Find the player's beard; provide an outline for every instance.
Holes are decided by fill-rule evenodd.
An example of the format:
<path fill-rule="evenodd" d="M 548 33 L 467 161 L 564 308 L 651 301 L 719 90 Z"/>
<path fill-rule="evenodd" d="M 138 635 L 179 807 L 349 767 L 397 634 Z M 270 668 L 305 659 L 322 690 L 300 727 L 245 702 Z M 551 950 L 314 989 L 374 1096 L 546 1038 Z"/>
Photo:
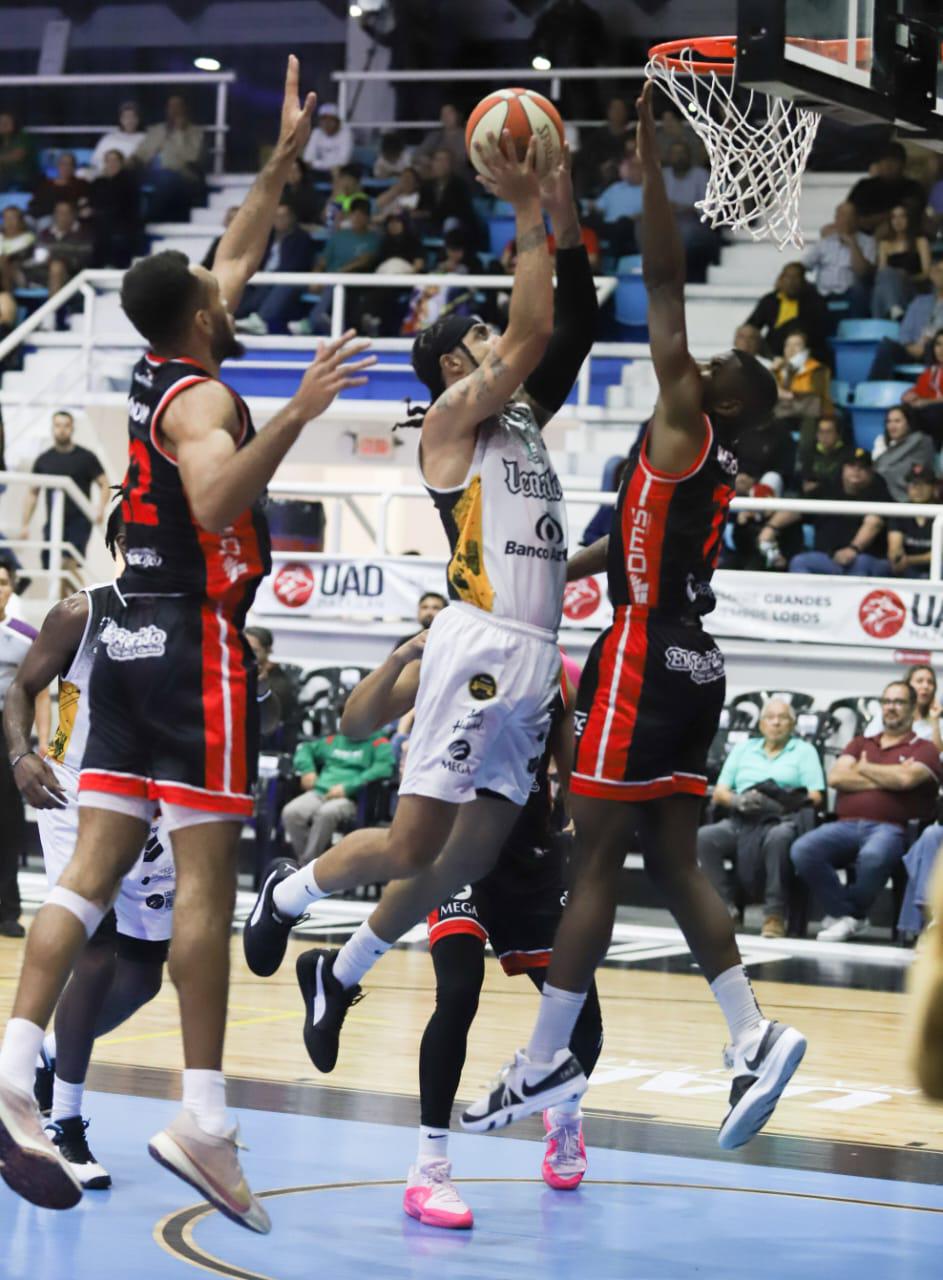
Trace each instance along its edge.
<path fill-rule="evenodd" d="M 215 361 L 220 364 L 229 359 L 238 359 L 246 354 L 246 348 L 230 328 L 228 322 L 225 318 L 221 317 L 215 324 L 211 339 L 211 351 Z"/>

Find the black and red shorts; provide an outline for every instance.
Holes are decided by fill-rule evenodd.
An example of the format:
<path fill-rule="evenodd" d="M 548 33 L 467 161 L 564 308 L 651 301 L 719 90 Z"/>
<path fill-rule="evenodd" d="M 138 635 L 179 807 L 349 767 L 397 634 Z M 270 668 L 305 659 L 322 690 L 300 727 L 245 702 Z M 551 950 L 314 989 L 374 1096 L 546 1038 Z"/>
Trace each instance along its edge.
<path fill-rule="evenodd" d="M 202 811 L 245 817 L 252 814 L 258 750 L 258 714 L 256 696 L 256 662 L 240 631 L 222 607 L 195 596 L 130 596 L 102 626 L 89 684 L 89 733 L 80 776 L 80 790 L 162 801 Z"/>
<path fill-rule="evenodd" d="M 725 699 L 724 659 L 713 638 L 697 622 L 664 617 L 639 608 L 619 608 L 611 627 L 598 637 L 582 673 L 575 711 L 576 759 L 570 787 L 574 794 L 638 803 L 678 793 L 700 795 L 706 793 L 706 761 Z"/>

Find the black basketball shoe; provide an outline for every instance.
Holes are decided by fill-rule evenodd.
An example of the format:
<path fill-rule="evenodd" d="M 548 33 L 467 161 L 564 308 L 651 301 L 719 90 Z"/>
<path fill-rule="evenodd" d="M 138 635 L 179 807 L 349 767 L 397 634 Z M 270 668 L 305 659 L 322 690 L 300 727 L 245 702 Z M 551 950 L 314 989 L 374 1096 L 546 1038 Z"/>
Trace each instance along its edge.
<path fill-rule="evenodd" d="M 294 863 L 286 859 L 276 861 L 269 867 L 256 902 L 244 925 L 243 940 L 245 959 L 251 971 L 258 976 L 271 976 L 277 971 L 283 961 L 291 929 L 304 917 L 285 918 L 275 908 L 273 897 L 276 886 L 299 869 Z"/>
<path fill-rule="evenodd" d="M 55 1072 L 55 1059 L 48 1056 L 45 1049 L 40 1049 L 40 1064 L 36 1069 L 34 1081 L 34 1094 L 39 1111 L 43 1117 L 48 1117 L 52 1107 Z"/>
<path fill-rule="evenodd" d="M 550 1062 L 532 1062 L 523 1050 L 517 1052 L 513 1061 L 503 1067 L 494 1081 L 488 1094 L 471 1104 L 461 1116 L 462 1129 L 473 1132 L 484 1132 L 510 1124 L 520 1119 L 564 1102 L 576 1101 L 585 1093 L 588 1083 L 580 1063 L 567 1047 L 557 1051 Z"/>
<path fill-rule="evenodd" d="M 330 1073 L 336 1064 L 339 1048 L 339 1037 L 348 1009 L 363 998 L 364 993 L 358 984 L 346 989 L 332 974 L 337 951 L 313 949 L 299 955 L 296 964 L 296 973 L 305 1006 L 304 1042 L 312 1062 L 322 1073 Z"/>
<path fill-rule="evenodd" d="M 47 1126 L 50 1138 L 85 1190 L 103 1190 L 111 1187 L 112 1181 L 107 1171 L 97 1162 L 88 1145 L 86 1134 L 89 1122 L 77 1116 L 63 1119 Z"/>

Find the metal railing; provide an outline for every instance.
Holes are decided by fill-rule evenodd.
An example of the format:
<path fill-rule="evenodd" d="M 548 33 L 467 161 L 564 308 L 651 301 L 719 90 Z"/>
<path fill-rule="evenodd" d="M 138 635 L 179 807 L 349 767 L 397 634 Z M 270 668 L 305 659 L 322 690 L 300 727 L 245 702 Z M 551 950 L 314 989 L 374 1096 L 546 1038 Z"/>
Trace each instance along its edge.
<path fill-rule="evenodd" d="M 225 170 L 225 145 L 227 132 L 228 88 L 237 78 L 235 72 L 216 72 L 100 73 L 85 73 L 50 75 L 0 75 L 0 88 L 40 86 L 45 87 L 79 87 L 87 85 L 128 85 L 136 87 L 152 84 L 182 85 L 186 84 L 216 84 L 214 120 L 212 124 L 201 125 L 205 132 L 213 135 L 211 150 L 213 175 L 222 175 Z M 27 132 L 45 135 L 99 135 L 115 130 L 115 121 L 102 125 L 77 124 L 27 127 Z"/>
<path fill-rule="evenodd" d="M 37 550 L 48 553 L 48 568 L 28 566 L 29 577 L 45 577 L 47 581 L 47 599 L 51 605 L 61 597 L 63 583 L 67 584 L 74 590 L 83 585 L 78 577 L 63 565 L 63 557 L 68 556 L 80 570 L 85 565 L 85 557 L 74 545 L 64 541 L 66 500 L 67 496 L 95 529 L 97 514 L 88 498 L 70 477 L 45 475 L 28 472 L 0 470 L 0 488 L 19 484 L 51 493 L 49 505 L 49 534 L 47 538 L 35 539 L 3 538 L 0 548 L 7 546 L 18 552 L 26 550 Z"/>

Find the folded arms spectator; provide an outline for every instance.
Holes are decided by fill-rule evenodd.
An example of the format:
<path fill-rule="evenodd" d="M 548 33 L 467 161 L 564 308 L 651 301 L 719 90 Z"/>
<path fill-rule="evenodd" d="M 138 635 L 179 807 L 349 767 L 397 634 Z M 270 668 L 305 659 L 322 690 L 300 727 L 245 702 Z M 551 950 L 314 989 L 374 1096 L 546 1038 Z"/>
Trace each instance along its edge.
<path fill-rule="evenodd" d="M 828 329 L 828 319 L 824 301 L 814 287 L 808 283 L 802 263 L 794 262 L 783 267 L 773 290 L 759 300 L 746 322 L 761 331 L 772 356 L 782 356 L 786 337 L 796 329 L 807 334 L 809 348 L 818 360 L 828 359 L 826 336 Z"/>

